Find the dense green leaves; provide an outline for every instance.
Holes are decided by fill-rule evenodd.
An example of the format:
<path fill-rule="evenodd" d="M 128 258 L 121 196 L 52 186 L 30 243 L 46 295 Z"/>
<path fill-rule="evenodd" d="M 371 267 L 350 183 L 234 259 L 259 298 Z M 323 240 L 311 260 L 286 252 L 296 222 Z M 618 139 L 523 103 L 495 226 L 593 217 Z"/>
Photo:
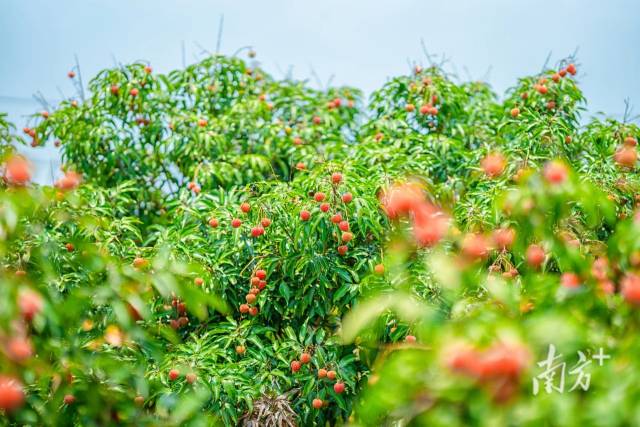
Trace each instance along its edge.
<path fill-rule="evenodd" d="M 585 100 L 571 71 L 548 70 L 519 80 L 501 101 L 484 82 L 461 82 L 438 67 L 418 68 L 410 75 L 395 77 L 373 93 L 366 109 L 359 91 L 349 87 L 314 90 L 304 82 L 274 79 L 259 68 L 236 57 L 213 55 L 183 69 L 159 75 L 142 62 L 104 70 L 90 81 L 88 91 L 30 119 L 35 128 L 24 130 L 36 146 L 59 140 L 66 170 L 81 172 L 84 182 L 78 189 L 24 186 L 11 180 L 7 165 L 0 198 L 0 376 L 20 380 L 24 397 L 19 410 L 3 413 L 2 424 L 61 425 L 332 425 L 350 422 L 362 425 L 508 425 L 637 424 L 632 402 L 640 395 L 635 334 L 638 323 L 634 286 L 640 259 L 635 193 L 638 187 L 635 159 L 620 161 L 617 152 L 634 144 L 640 132 L 636 125 L 600 118 L 581 126 Z M 567 355 L 604 346 L 615 361 L 593 370 L 593 390 L 573 394 L 533 396 L 529 386 L 550 343 Z M 413 182 L 421 195 L 400 203 L 401 218 L 388 218 L 388 188 L 396 182 Z M 491 361 L 495 354 L 516 365 L 507 375 L 472 371 L 464 363 Z M 430 227 L 436 219 L 418 208 L 437 211 L 446 229 L 428 244 L 416 240 L 420 227 Z M 17 139 L 11 126 L 0 116 L 0 155 L 8 157 Z M 457 367 L 450 361 L 461 354 L 475 356 Z M 531 244 L 543 252 L 541 260 L 531 262 Z"/>

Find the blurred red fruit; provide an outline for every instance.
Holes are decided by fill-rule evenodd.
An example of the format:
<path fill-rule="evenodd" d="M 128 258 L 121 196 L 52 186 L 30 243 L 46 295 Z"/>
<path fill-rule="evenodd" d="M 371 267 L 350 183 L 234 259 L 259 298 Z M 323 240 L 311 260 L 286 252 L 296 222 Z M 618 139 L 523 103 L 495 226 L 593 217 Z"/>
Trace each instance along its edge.
<path fill-rule="evenodd" d="M 613 295 L 615 291 L 615 285 L 609 280 L 599 281 L 598 284 L 599 289 L 603 294 L 608 295 Z"/>
<path fill-rule="evenodd" d="M 568 174 L 568 170 L 567 166 L 563 163 L 559 161 L 555 160 L 556 161 L 551 161 L 546 164 L 544 170 L 544 176 L 547 182 L 554 184 L 561 184 L 567 180 Z"/>
<path fill-rule="evenodd" d="M 414 210 L 425 201 L 423 192 L 420 186 L 415 183 L 405 183 L 401 184 L 396 184 L 389 188 L 381 197 L 381 201 L 385 211 L 390 218 L 394 218 L 408 213 Z"/>
<path fill-rule="evenodd" d="M 462 253 L 468 258 L 475 260 L 484 259 L 489 255 L 490 247 L 489 243 L 484 235 L 478 234 L 467 234 L 462 242 L 461 249 Z"/>
<path fill-rule="evenodd" d="M 574 289 L 580 286 L 581 282 L 581 280 L 577 274 L 569 272 L 562 274 L 560 280 L 561 285 L 566 288 L 573 289 Z"/>
<path fill-rule="evenodd" d="M 3 375 L 0 375 L 0 410 L 10 412 L 16 410 L 24 404 L 24 391 L 22 388 L 22 383 L 15 378 Z"/>
<path fill-rule="evenodd" d="M 635 167 L 637 160 L 637 152 L 635 146 L 624 146 L 618 149 L 614 155 L 614 159 L 617 164 L 621 167 L 627 168 L 631 168 Z"/>
<path fill-rule="evenodd" d="M 148 265 L 148 261 L 145 259 L 141 257 L 135 257 L 133 261 L 133 266 L 136 268 L 143 268 L 147 266 Z"/>
<path fill-rule="evenodd" d="M 481 377 L 485 378 L 492 377 L 503 377 L 517 378 L 525 368 L 529 358 L 528 351 L 520 345 L 499 343 L 494 345 L 488 349 L 482 354 L 480 368 L 479 372 Z"/>
<path fill-rule="evenodd" d="M 494 243 L 496 247 L 503 250 L 509 248 L 513 243 L 515 239 L 515 230 L 511 228 L 500 228 L 493 231 L 492 238 Z"/>
<path fill-rule="evenodd" d="M 640 306 L 640 276 L 632 273 L 626 274 L 621 281 L 621 293 L 625 300 L 629 303 L 636 306 Z"/>
<path fill-rule="evenodd" d="M 609 268 L 609 264 L 607 258 L 603 257 L 598 257 L 593 263 L 591 269 L 591 274 L 596 280 L 601 281 L 607 280 L 608 276 Z"/>
<path fill-rule="evenodd" d="M 418 245 L 425 247 L 430 247 L 435 245 L 443 238 L 447 231 L 449 226 L 449 220 L 444 214 L 434 207 L 425 203 L 414 211 L 414 223 L 413 232 Z"/>
<path fill-rule="evenodd" d="M 5 163 L 5 177 L 8 183 L 15 186 L 25 186 L 31 179 L 31 168 L 28 161 L 22 157 L 13 155 Z"/>
<path fill-rule="evenodd" d="M 309 211 L 306 210 L 302 210 L 300 213 L 300 217 L 302 221 L 307 221 L 309 220 L 311 215 Z"/>
<path fill-rule="evenodd" d="M 237 228 L 241 226 L 242 222 L 240 219 L 236 218 L 234 218 L 231 222 L 231 224 L 233 228 Z"/>
<path fill-rule="evenodd" d="M 33 348 L 31 343 L 29 339 L 25 337 L 15 337 L 11 338 L 7 344 L 7 352 L 10 359 L 16 362 L 21 362 L 26 360 L 30 358 L 33 354 Z"/>
<path fill-rule="evenodd" d="M 502 154 L 498 153 L 492 153 L 494 154 L 489 154 L 482 159 L 480 165 L 486 175 L 491 178 L 495 178 L 501 175 L 506 167 L 506 160 Z"/>
<path fill-rule="evenodd" d="M 385 271 L 385 268 L 383 264 L 378 264 L 374 266 L 374 272 L 378 275 L 383 275 Z"/>
<path fill-rule="evenodd" d="M 540 267 L 544 261 L 546 257 L 545 253 L 542 247 L 538 245 L 532 244 L 527 249 L 526 254 L 526 258 L 528 265 L 534 268 Z"/>
<path fill-rule="evenodd" d="M 22 291 L 18 295 L 18 306 L 23 317 L 28 321 L 32 320 L 43 308 L 43 301 L 41 295 L 31 290 L 27 289 Z"/>
<path fill-rule="evenodd" d="M 56 181 L 55 186 L 60 189 L 64 191 L 68 191 L 77 188 L 80 184 L 82 180 L 81 175 L 73 171 L 67 171 L 63 177 Z"/>

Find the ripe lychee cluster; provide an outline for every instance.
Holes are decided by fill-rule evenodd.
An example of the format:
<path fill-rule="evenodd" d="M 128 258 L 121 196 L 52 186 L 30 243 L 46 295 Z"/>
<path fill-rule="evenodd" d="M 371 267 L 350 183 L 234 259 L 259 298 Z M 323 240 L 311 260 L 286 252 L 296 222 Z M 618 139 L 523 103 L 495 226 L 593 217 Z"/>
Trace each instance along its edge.
<path fill-rule="evenodd" d="M 172 329 L 177 330 L 184 328 L 189 325 L 190 320 L 188 316 L 186 303 L 180 300 L 177 296 L 173 295 L 171 301 L 171 307 L 164 307 L 170 309 L 169 324 Z"/>
<path fill-rule="evenodd" d="M 345 386 L 344 382 L 340 381 L 335 370 L 329 370 L 324 367 L 317 369 L 317 379 L 320 385 L 326 384 L 328 382 L 333 382 L 333 391 L 337 394 L 342 394 L 345 390 Z M 309 350 L 305 350 L 300 355 L 298 359 L 294 360 L 290 363 L 290 367 L 293 374 L 300 372 L 303 367 L 307 366 L 310 372 L 313 368 L 312 364 L 313 359 Z M 312 400 L 312 407 L 315 409 L 319 409 L 328 406 L 329 402 L 322 399 L 318 396 Z"/>
<path fill-rule="evenodd" d="M 246 303 L 240 304 L 239 310 L 241 314 L 248 314 L 252 316 L 257 316 L 259 312 L 258 307 L 254 305 L 256 304 L 259 295 L 265 288 L 267 284 L 266 279 L 267 275 L 266 271 L 262 269 L 259 269 L 255 271 L 250 280 L 250 290 L 245 296 Z"/>
<path fill-rule="evenodd" d="M 313 197 L 318 206 L 319 210 L 323 213 L 331 213 L 330 221 L 334 224 L 336 224 L 339 230 L 339 243 L 337 250 L 339 255 L 344 256 L 348 251 L 348 243 L 353 239 L 354 235 L 350 230 L 350 226 L 348 221 L 344 219 L 342 213 L 336 209 L 331 214 L 332 206 L 338 206 L 346 210 L 346 206 L 353 201 L 353 195 L 349 192 L 339 193 L 339 187 L 343 182 L 343 175 L 339 172 L 334 172 L 331 176 L 331 180 L 332 188 L 328 198 L 327 194 L 321 191 L 316 192 Z M 301 221 L 309 221 L 311 217 L 311 212 L 306 209 L 302 209 L 299 214 Z"/>

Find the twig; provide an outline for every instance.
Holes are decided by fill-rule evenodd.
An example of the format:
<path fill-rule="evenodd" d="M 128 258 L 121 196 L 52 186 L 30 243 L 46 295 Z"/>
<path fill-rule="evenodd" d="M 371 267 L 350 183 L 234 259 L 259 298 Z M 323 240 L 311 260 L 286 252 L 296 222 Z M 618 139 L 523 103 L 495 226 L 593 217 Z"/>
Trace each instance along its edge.
<path fill-rule="evenodd" d="M 482 81 L 487 82 L 489 80 L 491 72 L 492 72 L 492 65 L 490 65 L 487 70 L 485 74 L 483 75 L 482 80 Z"/>
<path fill-rule="evenodd" d="M 319 76 L 316 72 L 313 66 L 313 65 L 310 64 L 310 70 L 312 77 L 314 77 L 319 88 L 319 89 L 323 89 L 323 85 L 321 80 Z"/>
<path fill-rule="evenodd" d="M 462 68 L 466 76 L 469 81 L 473 81 L 473 78 L 467 66 L 463 66 L 463 68 Z"/>
<path fill-rule="evenodd" d="M 221 42 L 223 29 L 224 21 L 224 15 L 222 14 L 220 18 L 219 24 L 218 35 L 216 46 L 216 54 L 220 53 Z"/>
<path fill-rule="evenodd" d="M 629 118 L 632 111 L 632 107 L 630 104 L 630 100 L 629 98 L 625 98 L 624 102 L 625 106 L 623 117 L 623 124 L 629 123 L 628 122 Z"/>
<path fill-rule="evenodd" d="M 200 54 L 206 54 L 210 56 L 214 56 L 214 53 L 210 51 L 200 44 L 201 43 L 195 42 L 196 47 L 200 48 L 201 50 Z"/>
<path fill-rule="evenodd" d="M 246 46 L 244 46 L 237 49 L 231 56 L 234 57 L 238 55 L 238 54 L 244 50 L 250 50 L 254 47 L 250 45 Z"/>
<path fill-rule="evenodd" d="M 185 68 L 186 68 L 186 49 L 184 40 L 182 41 L 181 42 L 181 51 L 182 67 Z"/>
<path fill-rule="evenodd" d="M 46 100 L 43 94 L 39 91 L 33 95 L 33 97 L 43 108 L 43 109 L 48 111 L 52 109 L 52 106 Z"/>
<path fill-rule="evenodd" d="M 425 42 L 423 38 L 420 39 L 420 40 L 423 52 L 430 66 L 433 67 L 435 66 L 427 49 Z"/>
<path fill-rule="evenodd" d="M 328 89 L 331 85 L 335 77 L 335 74 L 331 74 L 329 78 L 326 85 L 325 89 Z"/>
<path fill-rule="evenodd" d="M 61 97 L 62 100 L 64 100 L 68 99 L 62 91 L 60 87 L 58 86 L 56 86 L 56 88 Z"/>
<path fill-rule="evenodd" d="M 548 67 L 548 65 L 552 55 L 552 51 L 550 51 L 547 56 L 540 72 L 541 73 L 543 73 Z"/>
<path fill-rule="evenodd" d="M 78 83 L 80 95 L 82 101 L 85 102 L 85 97 L 81 71 L 77 54 L 74 54 L 76 65 L 78 79 Z"/>

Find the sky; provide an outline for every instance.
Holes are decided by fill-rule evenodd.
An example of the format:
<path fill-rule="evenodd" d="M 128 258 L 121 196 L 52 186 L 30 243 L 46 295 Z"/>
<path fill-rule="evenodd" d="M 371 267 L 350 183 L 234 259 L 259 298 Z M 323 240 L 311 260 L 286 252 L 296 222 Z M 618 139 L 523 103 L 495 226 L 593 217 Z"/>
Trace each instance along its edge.
<path fill-rule="evenodd" d="M 382 85 L 388 77 L 408 73 L 410 63 L 427 63 L 421 40 L 429 53 L 445 55 L 451 67 L 462 79 L 486 79 L 499 95 L 515 83 L 517 77 L 539 72 L 549 56 L 552 64 L 577 50 L 578 79 L 588 101 L 589 116 L 601 111 L 621 119 L 627 99 L 631 105 L 640 104 L 640 26 L 636 24 L 640 13 L 640 0 L 327 0 L 316 1 L 298 0 L 3 0 L 0 9 L 0 112 L 7 112 L 19 130 L 25 125 L 26 115 L 42 109 L 32 96 L 40 92 L 50 103 L 74 94 L 73 87 L 66 75 L 77 57 L 85 81 L 102 69 L 117 62 L 148 61 L 158 72 L 166 72 L 196 60 L 203 50 L 216 51 L 219 42 L 220 53 L 230 54 L 245 46 L 252 46 L 262 66 L 275 77 L 284 77 L 290 70 L 295 78 L 310 79 L 312 86 L 318 82 L 355 86 L 369 93 Z M 23 150 L 39 166 L 36 181 L 49 181 L 59 165 L 58 155 L 52 148 Z"/>

